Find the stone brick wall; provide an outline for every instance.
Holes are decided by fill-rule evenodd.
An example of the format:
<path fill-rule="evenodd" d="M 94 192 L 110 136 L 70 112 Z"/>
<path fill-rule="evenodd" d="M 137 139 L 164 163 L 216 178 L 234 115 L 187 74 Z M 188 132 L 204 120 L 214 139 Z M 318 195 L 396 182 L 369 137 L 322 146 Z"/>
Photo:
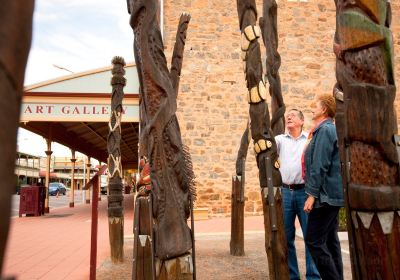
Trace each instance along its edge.
<path fill-rule="evenodd" d="M 240 33 L 235 0 L 164 0 L 164 39 L 167 58 L 170 62 L 180 12 L 190 12 L 192 19 L 189 26 L 178 100 L 178 114 L 184 142 L 190 148 L 196 177 L 198 194 L 197 207 L 208 207 L 212 216 L 230 215 L 231 178 L 235 171 L 235 162 L 241 136 L 245 127 L 248 116 L 248 105 L 246 101 L 246 90 L 240 55 Z M 282 59 L 280 71 L 283 95 L 287 108 L 297 107 L 305 112 L 307 130 L 311 125 L 311 115 L 308 106 L 316 93 L 330 92 L 335 82 L 334 65 L 335 58 L 332 52 L 332 45 L 335 28 L 335 8 L 333 0 L 279 0 L 278 20 L 279 40 L 279 49 Z M 246 215 L 254 215 L 262 212 L 257 170 L 252 143 L 249 148 L 246 169 Z M 396 80 L 399 85 L 400 63 L 400 1 L 392 1 L 393 15 L 392 31 L 394 36 L 396 64 Z M 262 16 L 262 0 L 257 0 L 259 16 Z M 397 97 L 396 104 L 400 101 Z"/>

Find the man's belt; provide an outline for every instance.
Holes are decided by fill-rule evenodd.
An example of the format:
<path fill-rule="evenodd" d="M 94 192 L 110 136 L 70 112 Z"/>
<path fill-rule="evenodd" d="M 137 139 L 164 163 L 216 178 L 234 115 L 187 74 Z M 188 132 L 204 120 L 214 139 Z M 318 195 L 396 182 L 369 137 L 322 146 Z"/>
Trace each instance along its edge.
<path fill-rule="evenodd" d="M 305 186 L 305 184 L 282 184 L 284 188 L 288 188 L 290 190 L 299 190 L 304 188 Z"/>

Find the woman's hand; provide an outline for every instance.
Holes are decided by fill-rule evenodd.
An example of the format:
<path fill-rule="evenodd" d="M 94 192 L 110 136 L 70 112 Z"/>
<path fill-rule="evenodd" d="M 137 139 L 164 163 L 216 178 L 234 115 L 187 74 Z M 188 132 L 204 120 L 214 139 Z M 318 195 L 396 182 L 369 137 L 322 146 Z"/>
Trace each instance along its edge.
<path fill-rule="evenodd" d="M 316 199 L 312 196 L 310 194 L 305 202 L 304 209 L 304 210 L 307 214 L 308 213 L 312 210 L 315 200 Z"/>

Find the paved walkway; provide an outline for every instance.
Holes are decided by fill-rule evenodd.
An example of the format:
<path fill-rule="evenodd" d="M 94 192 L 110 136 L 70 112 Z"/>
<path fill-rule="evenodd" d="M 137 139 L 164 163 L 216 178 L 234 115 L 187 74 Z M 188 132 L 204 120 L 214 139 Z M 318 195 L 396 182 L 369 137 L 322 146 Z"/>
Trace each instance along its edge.
<path fill-rule="evenodd" d="M 40 217 L 32 217 L 12 218 L 7 250 L 3 270 L 4 276 L 16 276 L 18 280 L 57 280 L 61 279 L 84 280 L 89 279 L 91 214 L 91 205 L 81 204 L 71 208 L 66 207 L 50 210 L 51 213 Z M 245 217 L 246 242 L 245 246 L 246 254 L 250 259 L 229 256 L 230 218 L 218 218 L 202 221 L 196 221 L 195 225 L 196 235 L 196 249 L 199 259 L 198 267 L 199 279 L 209 279 L 207 267 L 215 272 L 218 268 L 224 271 L 224 265 L 230 264 L 232 270 L 227 278 L 219 279 L 242 279 L 243 273 L 249 273 L 250 267 L 259 266 L 259 274 L 248 279 L 266 279 L 267 271 L 263 232 L 263 217 L 259 216 Z M 112 279 L 110 272 L 119 274 L 116 279 L 130 279 L 133 241 L 133 204 L 134 198 L 132 194 L 125 196 L 125 254 L 126 262 L 119 267 L 111 264 L 109 259 L 110 251 L 108 237 L 107 202 L 104 198 L 99 204 L 98 241 L 97 257 L 98 279 Z M 221 266 L 217 264 L 224 259 L 226 263 Z M 214 257 L 213 266 L 209 263 Z M 235 268 L 237 270 L 236 274 L 232 274 Z M 298 240 L 300 247 L 303 241 Z M 303 254 L 299 252 L 299 257 Z"/>
<path fill-rule="evenodd" d="M 81 204 L 71 208 L 67 207 L 50 210 L 50 214 L 38 217 L 30 217 L 12 218 L 3 271 L 5 276 L 16 276 L 18 280 L 32 280 L 36 279 L 47 280 L 69 279 L 78 280 L 89 279 L 90 257 L 91 217 L 91 204 Z M 107 216 L 107 202 L 104 198 L 99 204 L 97 263 L 98 267 L 109 255 L 108 227 Z M 125 235 L 131 234 L 133 227 L 133 195 L 125 195 Z"/>
<path fill-rule="evenodd" d="M 5 276 L 16 276 L 18 280 L 28 280 L 39 279 L 44 280 L 71 279 L 76 280 L 89 278 L 91 214 L 91 205 L 81 204 L 71 208 L 65 207 L 50 210 L 50 214 L 39 217 L 16 217 L 11 219 L 11 226 L 3 271 Z M 104 198 L 99 204 L 98 243 L 97 265 L 100 266 L 109 255 L 108 227 L 107 218 L 107 202 Z M 230 218 L 196 221 L 196 233 L 203 234 L 226 232 L 230 231 Z M 125 235 L 129 239 L 133 231 L 133 195 L 125 195 Z M 246 231 L 263 231 L 263 222 L 262 217 L 247 217 L 245 225 Z"/>
<path fill-rule="evenodd" d="M 265 242 L 263 227 L 262 217 L 245 217 L 245 241 L 244 243 L 245 255 L 240 257 L 231 256 L 229 251 L 230 243 L 230 218 L 217 218 L 205 221 L 196 222 L 196 258 L 197 280 L 264 280 L 269 279 L 268 261 L 264 246 Z M 124 263 L 116 265 L 114 265 L 108 257 L 97 270 L 97 280 L 104 280 L 114 279 L 123 280 L 131 280 L 133 256 L 133 235 L 125 237 L 124 254 Z M 298 233 L 295 240 L 297 252 L 299 271 L 301 275 L 301 279 L 306 279 L 305 275 L 306 271 L 304 242 Z M 342 255 L 344 267 L 344 280 L 351 280 L 351 276 L 350 257 L 348 251 L 348 242 L 344 239 L 341 243 L 342 247 Z"/>

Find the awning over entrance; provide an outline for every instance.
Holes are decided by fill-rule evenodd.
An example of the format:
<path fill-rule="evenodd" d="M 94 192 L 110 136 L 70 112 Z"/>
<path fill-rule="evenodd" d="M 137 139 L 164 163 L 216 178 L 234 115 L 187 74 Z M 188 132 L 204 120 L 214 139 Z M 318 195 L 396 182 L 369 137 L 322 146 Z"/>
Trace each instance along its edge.
<path fill-rule="evenodd" d="M 108 155 L 107 149 L 108 123 L 110 117 L 111 89 L 110 81 L 112 66 L 83 73 L 75 74 L 61 78 L 26 87 L 21 108 L 20 127 L 24 128 L 96 159 L 106 163 Z M 139 118 L 138 97 L 139 85 L 135 64 L 129 64 L 125 67 L 127 84 L 124 90 L 125 94 L 123 104 L 121 151 L 123 168 L 136 168 L 138 155 Z"/>

